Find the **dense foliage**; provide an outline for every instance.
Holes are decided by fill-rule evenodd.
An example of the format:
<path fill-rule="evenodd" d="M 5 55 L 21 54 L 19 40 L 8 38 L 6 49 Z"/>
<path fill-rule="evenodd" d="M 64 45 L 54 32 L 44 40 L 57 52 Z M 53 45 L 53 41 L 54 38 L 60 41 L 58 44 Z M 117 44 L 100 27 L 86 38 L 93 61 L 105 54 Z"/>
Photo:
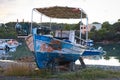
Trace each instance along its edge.
<path fill-rule="evenodd" d="M 95 41 L 99 42 L 100 41 L 120 41 L 120 21 L 116 22 L 113 24 L 108 23 L 110 22 L 105 22 L 102 24 L 102 28 L 101 29 L 97 31 L 98 30 L 93 30 L 89 33 L 89 37 Z"/>
<path fill-rule="evenodd" d="M 96 30 L 96 29 L 94 26 L 89 33 L 89 38 L 95 41 L 95 42 L 108 41 L 120 41 L 120 21 L 118 18 L 118 21 L 112 24 L 111 24 L 107 21 L 102 23 L 102 28 L 100 30 Z M 62 30 L 60 29 L 65 30 L 76 30 L 76 35 L 79 36 L 79 25 L 81 24 L 80 22 L 77 24 L 66 24 L 58 23 L 60 24 L 55 23 L 49 24 L 51 23 L 43 23 L 39 25 L 37 25 L 37 23 L 32 24 L 36 27 L 39 27 L 41 25 L 48 26 L 48 28 L 51 24 L 52 25 L 51 28 L 53 31 L 56 30 Z M 0 38 L 17 38 L 17 34 L 18 35 L 15 28 L 16 22 L 8 22 L 10 23 L 6 23 L 5 25 L 0 26 Z M 23 28 L 23 32 L 24 32 L 26 28 L 29 32 L 27 33 L 30 33 L 30 23 L 28 22 L 21 22 L 19 23 L 23 25 L 22 30 Z M 28 26 L 29 27 L 24 27 L 24 26 Z M 95 22 L 93 23 L 97 23 L 99 22 Z"/>
<path fill-rule="evenodd" d="M 16 38 L 17 36 L 16 32 L 14 26 L 13 28 L 14 23 L 10 23 L 12 22 L 5 24 L 7 25 L 2 24 L 2 26 L 0 28 L 0 38 L 5 38 L 3 39 L 8 38 Z"/>

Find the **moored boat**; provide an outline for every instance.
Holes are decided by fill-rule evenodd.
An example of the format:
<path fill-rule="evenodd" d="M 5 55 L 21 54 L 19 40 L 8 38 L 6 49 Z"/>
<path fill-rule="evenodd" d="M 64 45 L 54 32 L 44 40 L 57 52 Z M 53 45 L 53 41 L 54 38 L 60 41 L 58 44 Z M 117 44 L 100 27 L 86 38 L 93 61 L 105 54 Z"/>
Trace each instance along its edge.
<path fill-rule="evenodd" d="M 98 47 L 97 49 L 93 47 L 94 43 L 93 45 L 93 40 L 88 40 L 87 42 L 86 40 L 87 47 L 83 54 L 81 56 L 85 57 L 88 56 L 86 57 L 90 56 L 94 56 L 92 57 L 97 56 L 100 58 L 101 58 L 101 56 L 105 55 L 106 51 L 104 51 L 102 47 Z"/>

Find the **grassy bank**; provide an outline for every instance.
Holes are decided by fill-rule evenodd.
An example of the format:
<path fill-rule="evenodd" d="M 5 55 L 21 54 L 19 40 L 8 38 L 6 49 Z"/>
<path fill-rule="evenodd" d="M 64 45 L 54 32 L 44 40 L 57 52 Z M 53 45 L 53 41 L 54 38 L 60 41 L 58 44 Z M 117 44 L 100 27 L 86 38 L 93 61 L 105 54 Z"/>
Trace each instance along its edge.
<path fill-rule="evenodd" d="M 19 66 L 15 65 L 11 65 L 9 68 L 4 71 L 1 71 L 1 75 L 2 74 L 5 76 L 10 76 L 19 77 L 17 76 L 22 77 L 27 77 L 31 78 L 31 80 L 35 79 L 38 78 L 36 79 L 49 80 L 91 80 L 106 79 L 116 78 L 120 79 L 120 71 L 117 72 L 113 71 L 107 71 L 99 69 L 92 68 L 88 68 L 76 71 L 77 72 L 65 72 L 54 74 L 50 72 L 52 71 L 48 70 L 39 70 L 31 69 L 30 66 L 24 65 Z"/>
<path fill-rule="evenodd" d="M 62 78 L 67 78 L 69 80 L 96 80 L 101 79 L 112 78 L 116 78 L 114 77 L 119 78 L 120 78 L 120 72 L 106 71 L 99 69 L 89 68 L 91 69 L 86 69 L 76 72 L 64 74 L 62 74 Z"/>

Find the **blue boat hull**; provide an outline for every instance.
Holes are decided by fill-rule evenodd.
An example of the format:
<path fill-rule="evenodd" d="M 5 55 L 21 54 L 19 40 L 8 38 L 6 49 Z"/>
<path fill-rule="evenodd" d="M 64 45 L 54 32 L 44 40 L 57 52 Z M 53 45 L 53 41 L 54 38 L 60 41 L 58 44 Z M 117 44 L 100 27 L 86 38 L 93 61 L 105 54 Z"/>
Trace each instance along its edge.
<path fill-rule="evenodd" d="M 84 56 L 91 56 L 98 55 L 102 55 L 101 51 L 95 50 L 85 50 L 83 54 L 81 55 Z"/>
<path fill-rule="evenodd" d="M 75 62 L 78 58 L 79 60 L 80 55 L 84 52 L 82 50 L 80 51 L 81 48 L 78 47 L 77 49 L 79 50 L 76 50 L 76 46 L 75 46 L 70 43 L 59 40 L 51 37 L 40 35 L 33 35 L 34 45 L 34 49 L 36 64 L 37 62 L 38 68 L 42 69 L 45 68 L 46 68 L 50 65 L 54 66 L 53 65 L 53 62 L 55 65 L 56 61 L 58 65 L 61 61 L 62 63 L 69 62 L 67 63 Z"/>
<path fill-rule="evenodd" d="M 57 61 L 57 64 L 62 63 L 60 62 L 65 63 L 70 63 L 74 62 L 80 58 L 81 57 L 87 56 L 102 55 L 103 53 L 101 52 L 104 52 L 100 50 L 102 49 L 86 49 L 86 50 L 81 48 L 81 47 L 76 46 L 68 42 L 63 41 L 52 37 L 40 35 L 35 34 L 33 35 L 32 36 L 28 38 L 27 43 L 27 44 L 30 49 L 30 50 L 34 52 L 36 62 L 38 66 L 38 68 L 42 69 L 44 68 L 48 68 L 50 64 L 51 65 L 54 66 L 54 63 L 55 65 Z M 32 43 L 34 44 L 31 44 Z M 32 45 L 34 46 L 31 46 Z"/>
<path fill-rule="evenodd" d="M 75 62 L 78 58 L 79 60 L 79 54 L 62 54 L 56 53 L 52 53 L 44 52 L 46 53 L 36 52 L 35 55 L 35 57 L 38 68 L 42 69 L 45 68 L 50 67 L 48 65 L 53 62 L 55 63 L 56 61 L 54 60 L 60 60 L 56 63 L 63 62 Z"/>

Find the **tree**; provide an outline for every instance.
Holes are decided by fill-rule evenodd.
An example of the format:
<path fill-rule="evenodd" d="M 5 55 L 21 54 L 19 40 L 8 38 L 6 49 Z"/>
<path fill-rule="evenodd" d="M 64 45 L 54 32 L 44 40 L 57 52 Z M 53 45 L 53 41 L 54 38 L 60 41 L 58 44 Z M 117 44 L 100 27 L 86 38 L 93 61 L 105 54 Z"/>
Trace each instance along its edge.
<path fill-rule="evenodd" d="M 102 23 L 96 22 L 91 23 L 94 24 L 100 24 Z"/>
<path fill-rule="evenodd" d="M 118 22 L 120 22 L 120 19 L 118 19 Z"/>
<path fill-rule="evenodd" d="M 103 28 L 107 30 L 110 30 L 111 28 L 111 24 L 107 21 L 105 22 L 103 22 L 102 27 Z"/>
<path fill-rule="evenodd" d="M 80 25 L 84 25 L 82 24 L 84 23 L 80 22 L 79 23 L 75 25 L 75 30 L 80 30 Z"/>
<path fill-rule="evenodd" d="M 14 28 L 13 30 L 13 28 L 8 26 L 9 27 L 5 27 L 4 26 L 0 27 L 0 38 L 8 38 L 6 39 L 11 38 L 17 38 L 16 32 Z"/>
<path fill-rule="evenodd" d="M 95 25 L 94 27 L 93 25 L 90 31 L 91 32 L 92 31 L 93 33 L 96 29 Z"/>
<path fill-rule="evenodd" d="M 65 24 L 64 29 L 65 30 L 70 30 L 70 28 L 71 28 L 69 24 Z"/>
<path fill-rule="evenodd" d="M 114 30 L 116 32 L 120 32 L 120 22 L 117 22 L 112 25 L 112 30 Z"/>

